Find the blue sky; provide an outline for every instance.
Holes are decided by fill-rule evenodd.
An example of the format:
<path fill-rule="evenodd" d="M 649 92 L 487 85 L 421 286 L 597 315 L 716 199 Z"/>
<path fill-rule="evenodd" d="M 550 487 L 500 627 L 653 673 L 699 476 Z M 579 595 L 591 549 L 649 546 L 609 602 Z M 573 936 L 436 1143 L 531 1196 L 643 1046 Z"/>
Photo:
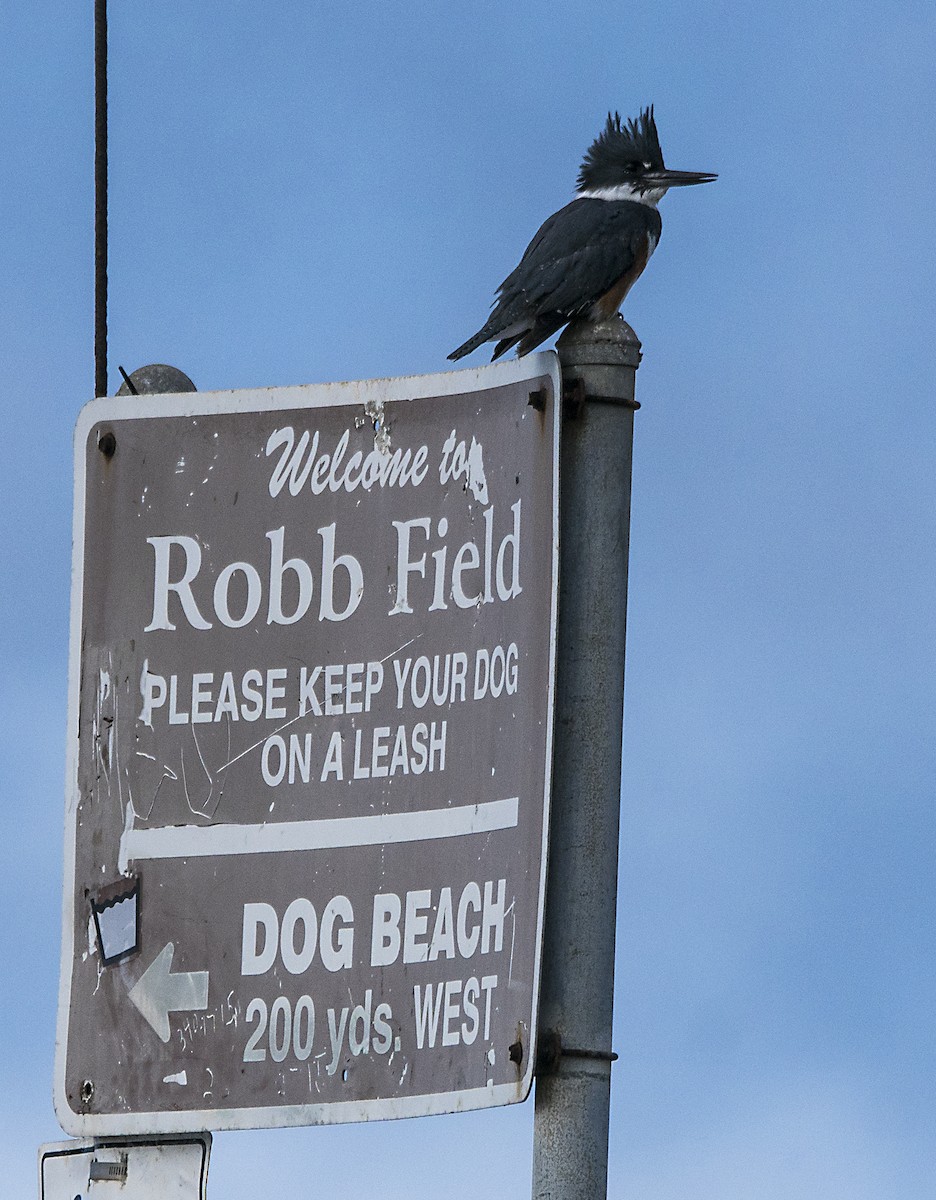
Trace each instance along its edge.
<path fill-rule="evenodd" d="M 635 456 L 622 822 L 610 1195 L 659 1200 L 821 1195 L 826 1200 L 914 1200 L 936 1189 L 936 1071 L 933 854 L 936 849 L 936 450 L 933 219 L 936 21 L 931 4 L 616 3 L 434 4 L 148 4 L 111 4 L 111 373 L 162 360 L 183 368 L 202 390 L 436 371 L 483 319 L 493 292 L 541 221 L 570 197 L 581 155 L 612 107 L 629 116 L 653 101 L 669 165 L 720 172 L 719 183 L 664 199 L 662 244 L 624 310 L 643 343 Z M 2 1146 L 8 1195 L 31 1194 L 37 1143 L 60 1136 L 50 1103 L 58 962 L 73 421 L 92 391 L 92 3 L 38 0 L 0 13 L 0 328 L 0 552 L 0 798 L 2 802 Z M 211 1185 L 232 1200 L 269 1194 L 516 1197 L 528 1189 L 532 1104 L 510 1110 L 382 1125 L 218 1136 Z"/>

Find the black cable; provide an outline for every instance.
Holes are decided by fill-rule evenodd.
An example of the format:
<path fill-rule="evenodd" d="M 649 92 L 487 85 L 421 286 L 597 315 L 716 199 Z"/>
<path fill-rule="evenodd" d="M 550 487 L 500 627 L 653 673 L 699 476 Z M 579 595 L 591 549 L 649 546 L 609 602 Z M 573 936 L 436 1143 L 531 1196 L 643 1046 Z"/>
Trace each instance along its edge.
<path fill-rule="evenodd" d="M 95 0 L 94 11 L 95 139 L 94 168 L 94 332 L 95 396 L 106 396 L 108 382 L 107 353 L 108 226 L 107 221 L 108 152 L 107 143 L 107 23 L 106 0 Z"/>

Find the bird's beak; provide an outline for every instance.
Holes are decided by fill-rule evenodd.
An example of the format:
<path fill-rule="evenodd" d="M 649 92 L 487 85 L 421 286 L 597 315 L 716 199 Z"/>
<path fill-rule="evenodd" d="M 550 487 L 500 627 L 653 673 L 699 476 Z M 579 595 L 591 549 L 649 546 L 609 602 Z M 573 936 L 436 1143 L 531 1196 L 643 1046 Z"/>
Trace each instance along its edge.
<path fill-rule="evenodd" d="M 679 187 L 705 183 L 714 181 L 718 178 L 717 174 L 665 169 L 651 172 L 644 176 L 643 183 L 663 188 Z"/>

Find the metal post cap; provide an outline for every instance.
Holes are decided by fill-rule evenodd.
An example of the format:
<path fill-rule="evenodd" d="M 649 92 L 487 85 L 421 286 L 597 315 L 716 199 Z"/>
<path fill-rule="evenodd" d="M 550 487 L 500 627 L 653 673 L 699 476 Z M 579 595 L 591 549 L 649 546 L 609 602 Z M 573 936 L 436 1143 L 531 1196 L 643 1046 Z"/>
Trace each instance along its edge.
<path fill-rule="evenodd" d="M 120 396 L 139 395 L 151 395 L 196 392 L 197 388 L 189 377 L 179 369 L 165 364 L 151 364 L 137 369 L 130 374 L 129 379 L 135 390 L 135 394 L 124 380 L 116 394 Z"/>
<path fill-rule="evenodd" d="M 563 367 L 590 366 L 623 366 L 638 368 L 641 358 L 641 344 L 634 331 L 619 313 L 598 323 L 580 320 L 570 324 L 555 344 Z"/>

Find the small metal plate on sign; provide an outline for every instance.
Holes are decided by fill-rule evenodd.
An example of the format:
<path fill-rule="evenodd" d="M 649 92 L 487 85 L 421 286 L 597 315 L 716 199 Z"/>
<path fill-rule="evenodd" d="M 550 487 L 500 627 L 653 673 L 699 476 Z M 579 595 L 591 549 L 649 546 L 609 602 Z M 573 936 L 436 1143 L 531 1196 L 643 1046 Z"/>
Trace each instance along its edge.
<path fill-rule="evenodd" d="M 44 1144 L 39 1151 L 39 1200 L 106 1200 L 111 1196 L 120 1200 L 205 1200 L 211 1141 L 210 1133 L 182 1138 L 164 1139 L 77 1141 Z"/>
<path fill-rule="evenodd" d="M 532 1082 L 548 818 L 558 537 L 558 361 L 549 352 L 486 368 L 423 377 L 260 391 L 93 400 L 77 427 L 65 910 L 55 1109 L 69 1134 L 111 1136 L 413 1116 L 522 1101 Z"/>

